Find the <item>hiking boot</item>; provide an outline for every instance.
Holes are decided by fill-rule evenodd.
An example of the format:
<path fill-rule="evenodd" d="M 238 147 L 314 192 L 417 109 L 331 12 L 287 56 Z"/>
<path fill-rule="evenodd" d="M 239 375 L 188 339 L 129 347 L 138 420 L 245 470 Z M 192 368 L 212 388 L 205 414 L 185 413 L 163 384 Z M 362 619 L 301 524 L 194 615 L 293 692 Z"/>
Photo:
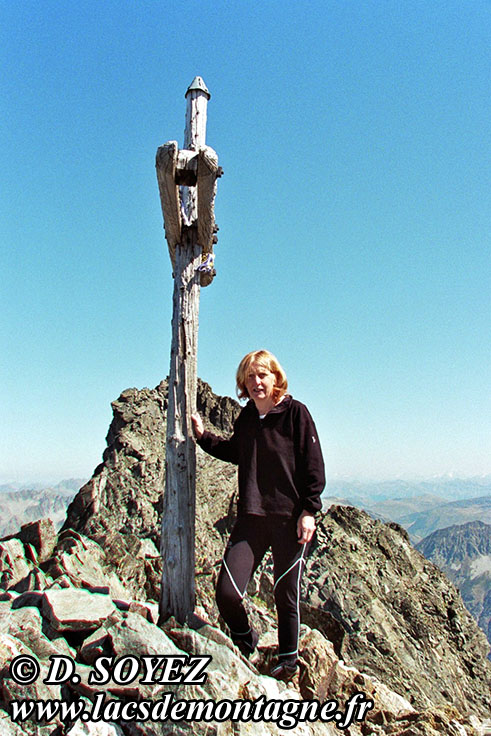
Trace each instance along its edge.
<path fill-rule="evenodd" d="M 270 671 L 270 675 L 276 679 L 285 682 L 291 681 L 298 671 L 298 665 L 296 660 L 283 660 L 285 661 L 280 661 L 272 667 Z"/>
<path fill-rule="evenodd" d="M 248 634 L 243 637 L 232 636 L 232 640 L 244 657 L 248 659 L 251 656 L 255 649 L 259 639 L 259 634 L 252 628 L 248 633 Z"/>

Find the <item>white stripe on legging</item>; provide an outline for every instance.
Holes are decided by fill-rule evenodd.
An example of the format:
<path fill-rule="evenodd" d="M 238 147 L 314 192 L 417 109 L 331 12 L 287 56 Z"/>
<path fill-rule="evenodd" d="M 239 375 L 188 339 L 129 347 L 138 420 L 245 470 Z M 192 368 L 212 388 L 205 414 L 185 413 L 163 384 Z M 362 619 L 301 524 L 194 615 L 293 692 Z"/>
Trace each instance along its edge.
<path fill-rule="evenodd" d="M 273 591 L 274 590 L 275 590 L 277 586 L 281 579 L 285 576 L 298 564 L 305 561 L 303 559 L 305 551 L 305 545 L 303 545 L 303 549 L 301 555 L 278 579 L 274 585 Z"/>
<path fill-rule="evenodd" d="M 296 650 L 286 653 L 279 653 L 280 656 L 287 656 L 296 655 L 298 652 L 298 646 L 300 627 L 300 611 L 299 609 L 300 591 L 301 565 L 300 563 L 298 567 L 297 586 L 297 646 Z M 296 562 L 292 564 L 288 570 L 280 576 L 276 582 L 274 588 L 275 589 L 278 583 L 281 579 L 283 577 L 299 563 L 305 562 L 304 557 L 306 546 L 307 545 L 303 545 L 303 549 L 301 555 Z"/>
<path fill-rule="evenodd" d="M 224 557 L 222 561 L 222 562 L 228 574 L 233 586 L 235 589 L 241 600 L 244 598 L 246 590 L 244 593 L 241 593 L 229 569 L 226 563 Z"/>

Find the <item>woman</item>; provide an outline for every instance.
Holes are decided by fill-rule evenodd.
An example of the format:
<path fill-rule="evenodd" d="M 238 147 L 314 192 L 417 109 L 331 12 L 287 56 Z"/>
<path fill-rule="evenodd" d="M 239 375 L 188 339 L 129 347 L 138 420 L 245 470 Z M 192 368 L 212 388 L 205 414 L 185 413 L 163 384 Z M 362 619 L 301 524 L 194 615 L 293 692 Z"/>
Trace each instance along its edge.
<path fill-rule="evenodd" d="M 299 613 L 300 580 L 315 528 L 315 515 L 321 508 L 320 496 L 325 484 L 324 465 L 316 427 L 306 407 L 286 393 L 288 385 L 285 373 L 275 357 L 265 349 L 246 354 L 238 367 L 236 379 L 238 398 L 250 399 L 235 422 L 232 436 L 228 439 L 221 438 L 204 429 L 200 416 L 196 414 L 192 418 L 198 444 L 207 452 L 217 458 L 237 464 L 239 480 L 238 516 L 226 549 L 217 585 L 216 596 L 219 611 L 230 629 L 233 641 L 247 657 L 253 652 L 259 637 L 250 626 L 243 602 L 249 580 L 270 546 L 272 550 L 274 566 L 274 593 L 278 619 L 279 658 L 271 673 L 275 678 L 290 680 L 297 670 L 298 643 L 300 622 Z"/>

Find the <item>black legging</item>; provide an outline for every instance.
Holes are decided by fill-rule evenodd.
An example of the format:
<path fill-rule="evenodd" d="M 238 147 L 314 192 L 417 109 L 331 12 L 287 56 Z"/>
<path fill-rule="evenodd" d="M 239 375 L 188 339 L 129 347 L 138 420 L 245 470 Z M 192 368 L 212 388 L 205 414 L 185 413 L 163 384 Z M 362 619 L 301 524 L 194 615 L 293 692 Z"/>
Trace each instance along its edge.
<path fill-rule="evenodd" d="M 299 544 L 297 536 L 297 519 L 270 516 L 266 517 L 251 515 L 247 515 L 238 518 L 231 534 L 225 553 L 217 584 L 216 597 L 218 608 L 223 618 L 229 627 L 234 640 L 250 641 L 251 630 L 243 602 L 249 580 L 260 563 L 268 548 L 271 547 L 274 565 L 274 594 L 278 617 L 278 631 L 279 655 L 281 659 L 297 659 L 300 620 L 299 611 L 300 582 L 310 544 Z"/>

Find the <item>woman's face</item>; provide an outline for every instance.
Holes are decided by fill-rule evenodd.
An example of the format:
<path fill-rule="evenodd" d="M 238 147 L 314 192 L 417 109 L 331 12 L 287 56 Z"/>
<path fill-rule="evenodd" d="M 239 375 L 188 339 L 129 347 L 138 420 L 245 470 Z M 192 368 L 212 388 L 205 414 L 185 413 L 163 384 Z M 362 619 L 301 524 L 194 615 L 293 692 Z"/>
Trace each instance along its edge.
<path fill-rule="evenodd" d="M 253 400 L 264 401 L 267 399 L 272 399 L 273 390 L 275 387 L 276 381 L 275 374 L 264 367 L 252 362 L 246 375 L 245 384 L 246 389 L 249 395 Z"/>

